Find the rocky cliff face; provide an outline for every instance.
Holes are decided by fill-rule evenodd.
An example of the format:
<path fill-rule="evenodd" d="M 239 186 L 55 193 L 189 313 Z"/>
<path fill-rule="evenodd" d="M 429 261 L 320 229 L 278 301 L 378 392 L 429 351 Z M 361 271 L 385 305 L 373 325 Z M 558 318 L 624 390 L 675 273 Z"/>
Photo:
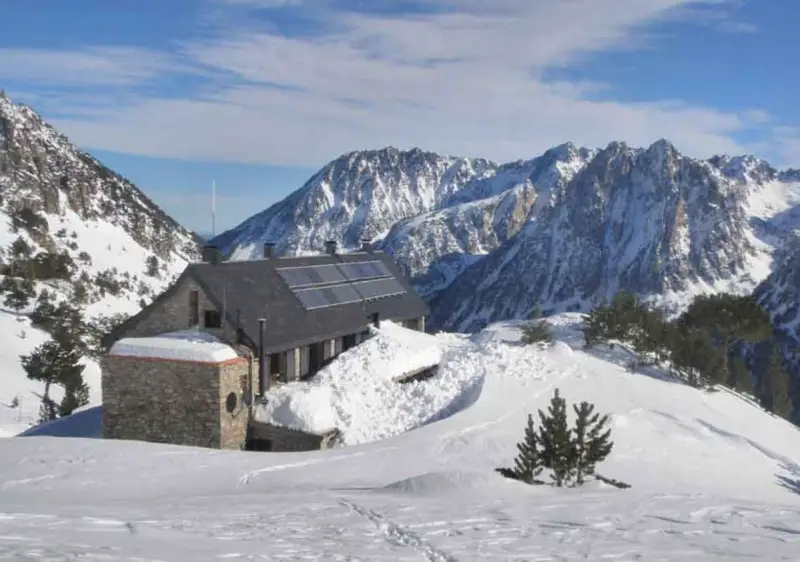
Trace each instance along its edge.
<path fill-rule="evenodd" d="M 641 293 L 676 313 L 698 291 L 724 290 L 746 294 L 768 275 L 773 251 L 781 245 L 789 226 L 797 185 L 781 181 L 777 172 L 764 162 L 751 157 L 696 160 L 681 156 L 669 142 L 659 141 L 644 151 L 615 142 L 600 152 L 535 214 L 518 234 L 480 262 L 474 263 L 434 300 L 434 325 L 462 330 L 476 329 L 489 321 L 524 316 L 539 302 L 543 309 L 587 309 L 592 303 L 623 290 Z"/>
<path fill-rule="evenodd" d="M 214 242 L 234 259 L 241 259 L 260 255 L 264 241 L 277 242 L 277 252 L 294 255 L 323 251 L 325 239 L 337 240 L 344 249 L 359 247 L 362 238 L 380 239 L 399 221 L 440 207 L 443 202 L 454 196 L 473 179 L 487 177 L 494 172 L 496 165 L 486 160 L 445 157 L 419 150 L 404 151 L 389 148 L 381 150 L 349 153 L 330 163 L 316 174 L 301 188 L 282 201 L 247 220 L 239 226 L 215 238 Z"/>
<path fill-rule="evenodd" d="M 0 94 L 0 260 L 7 268 L 13 258 L 10 244 L 19 238 L 30 246 L 29 254 L 66 255 L 71 276 L 59 279 L 62 290 L 69 294 L 69 282 L 92 286 L 99 275 L 102 284 L 111 279 L 114 295 L 127 301 L 127 310 L 131 312 L 138 308 L 140 299 L 148 299 L 163 289 L 172 277 L 184 267 L 187 261 L 197 257 L 199 239 L 191 232 L 179 225 L 130 182 L 107 168 L 91 156 L 75 147 L 63 136 L 46 123 L 30 108 L 12 103 L 5 94 Z"/>

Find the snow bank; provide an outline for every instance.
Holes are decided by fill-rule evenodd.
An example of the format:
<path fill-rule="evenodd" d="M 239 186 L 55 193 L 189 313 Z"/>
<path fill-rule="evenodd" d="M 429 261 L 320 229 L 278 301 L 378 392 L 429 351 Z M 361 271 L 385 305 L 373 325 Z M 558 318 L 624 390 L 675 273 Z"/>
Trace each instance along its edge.
<path fill-rule="evenodd" d="M 197 330 L 183 330 L 152 337 L 130 338 L 124 338 L 116 342 L 112 347 L 109 354 L 119 356 L 140 357 L 213 363 L 218 363 L 237 358 L 238 354 L 228 345 L 223 343 L 213 335 Z"/>
<path fill-rule="evenodd" d="M 447 417 L 468 407 L 478 399 L 486 376 L 494 373 L 519 380 L 537 380 L 545 370 L 530 352 L 531 348 L 507 345 L 501 342 L 473 343 L 469 339 L 448 334 L 431 335 L 411 330 L 387 322 L 374 332 L 375 336 L 343 354 L 322 370 L 309 383 L 295 383 L 272 389 L 267 396 L 267 403 L 255 406 L 254 415 L 258 421 L 280 425 L 312 433 L 321 433 L 334 427 L 340 430 L 343 445 L 352 445 L 371 442 L 390 437 Z M 393 380 L 396 376 L 414 369 L 431 366 L 439 363 L 438 375 L 428 380 L 399 384 Z"/>

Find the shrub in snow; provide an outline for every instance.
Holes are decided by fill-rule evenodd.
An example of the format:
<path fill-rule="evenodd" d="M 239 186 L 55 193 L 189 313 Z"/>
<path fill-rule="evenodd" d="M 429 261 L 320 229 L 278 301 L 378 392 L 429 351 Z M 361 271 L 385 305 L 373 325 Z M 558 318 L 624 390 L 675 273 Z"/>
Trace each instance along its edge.
<path fill-rule="evenodd" d="M 545 468 L 551 472 L 551 479 L 557 487 L 585 484 L 585 478 L 594 474 L 597 465 L 609 455 L 613 447 L 613 443 L 610 439 L 611 432 L 607 427 L 609 419 L 608 415 L 601 416 L 594 412 L 594 405 L 585 402 L 573 407 L 576 417 L 574 428 L 568 426 L 566 402 L 556 390 L 546 413 L 539 409 L 540 426 L 538 432 L 534 428 L 533 416 L 529 415 L 523 441 L 517 444 L 518 454 L 513 468 L 497 468 L 497 472 L 508 478 L 519 480 L 531 484 L 545 484 L 538 477 Z"/>
<path fill-rule="evenodd" d="M 531 314 L 530 319 L 531 321 L 521 327 L 521 343 L 528 345 L 538 343 L 551 343 L 553 339 L 547 324 L 541 317 L 540 307 L 537 304 Z"/>

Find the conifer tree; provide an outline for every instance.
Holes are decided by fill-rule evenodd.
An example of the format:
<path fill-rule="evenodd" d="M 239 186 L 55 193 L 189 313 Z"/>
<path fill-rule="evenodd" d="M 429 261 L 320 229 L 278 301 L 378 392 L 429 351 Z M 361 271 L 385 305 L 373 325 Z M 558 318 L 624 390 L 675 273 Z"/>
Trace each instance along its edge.
<path fill-rule="evenodd" d="M 744 359 L 740 356 L 735 356 L 731 362 L 731 376 L 729 380 L 729 386 L 740 392 L 752 392 L 752 380 L 750 372 Z"/>
<path fill-rule="evenodd" d="M 518 454 L 515 460 L 515 464 L 513 471 L 515 478 L 528 484 L 541 483 L 536 479 L 542 472 L 542 465 L 538 450 L 537 438 L 534 426 L 533 416 L 529 413 L 523 441 L 517 444 Z"/>
<path fill-rule="evenodd" d="M 687 333 L 676 340 L 671 351 L 672 368 L 682 375 L 693 386 L 711 385 L 725 381 L 727 376 L 726 359 L 724 351 L 714 346 L 710 335 L 702 329 L 689 329 Z"/>
<path fill-rule="evenodd" d="M 575 467 L 574 466 L 576 482 L 579 486 L 583 484 L 587 475 L 593 475 L 597 465 L 605 459 L 611 452 L 614 443 L 610 441 L 611 430 L 606 427 L 609 421 L 609 415 L 601 416 L 594 412 L 594 405 L 584 401 L 578 406 L 572 405 L 576 415 L 573 444 Z"/>
<path fill-rule="evenodd" d="M 560 390 L 556 389 L 546 415 L 542 410 L 538 411 L 541 422 L 538 437 L 540 448 L 539 454 L 543 465 L 553 471 L 551 477 L 556 485 L 560 487 L 568 484 L 573 476 L 575 463 L 574 450 L 572 446 L 571 431 L 568 424 L 566 402 L 559 394 Z"/>
<path fill-rule="evenodd" d="M 44 383 L 44 392 L 42 396 L 41 421 L 47 421 L 55 418 L 59 412 L 59 408 L 49 395 L 53 384 L 63 386 L 67 395 L 72 394 L 62 405 L 61 411 L 68 413 L 74 409 L 74 404 L 88 397 L 82 386 L 84 386 L 82 376 L 85 366 L 79 363 L 80 353 L 73 347 L 64 342 L 51 340 L 35 348 L 31 354 L 26 356 L 21 356 L 21 363 L 29 379 Z"/>
<path fill-rule="evenodd" d="M 768 365 L 766 370 L 762 376 L 762 380 L 760 396 L 760 400 L 762 407 L 784 418 L 788 418 L 791 414 L 792 407 L 789 392 L 789 375 L 783 365 L 778 346 L 773 345 Z"/>
<path fill-rule="evenodd" d="M 529 345 L 535 343 L 548 343 L 552 341 L 552 337 L 548 325 L 541 317 L 541 312 L 538 303 L 537 303 L 530 315 L 530 322 L 522 326 L 521 330 L 522 334 L 521 339 L 522 343 Z"/>

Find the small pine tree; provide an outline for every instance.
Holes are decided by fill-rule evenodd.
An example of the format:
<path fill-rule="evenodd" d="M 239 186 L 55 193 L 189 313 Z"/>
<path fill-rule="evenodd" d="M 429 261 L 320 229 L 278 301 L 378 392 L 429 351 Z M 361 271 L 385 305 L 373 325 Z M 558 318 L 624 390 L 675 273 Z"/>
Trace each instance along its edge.
<path fill-rule="evenodd" d="M 609 415 L 601 416 L 594 412 L 594 405 L 584 401 L 578 406 L 572 405 L 576 415 L 573 444 L 575 461 L 575 475 L 577 485 L 584 484 L 585 476 L 594 474 L 596 466 L 610 454 L 613 444 L 610 440 L 610 430 L 606 427 L 609 421 Z"/>
<path fill-rule="evenodd" d="M 552 335 L 546 322 L 540 319 L 541 320 L 534 320 L 522 326 L 521 331 L 521 342 L 526 345 L 530 345 L 536 343 L 552 343 Z"/>
<path fill-rule="evenodd" d="M 540 456 L 543 466 L 552 469 L 551 477 L 556 485 L 560 487 L 569 483 L 574 473 L 574 451 L 572 446 L 571 431 L 568 424 L 566 402 L 559 394 L 558 388 L 556 389 L 546 415 L 542 410 L 538 411 L 541 422 L 538 437 L 540 448 Z"/>
<path fill-rule="evenodd" d="M 542 483 L 536 479 L 542 473 L 542 465 L 538 450 L 537 438 L 534 426 L 533 416 L 529 414 L 523 442 L 517 443 L 517 448 L 519 453 L 515 460 L 515 464 L 513 471 L 516 479 L 531 484 Z"/>
<path fill-rule="evenodd" d="M 19 282 L 9 277 L 5 277 L 11 282 L 4 284 L 5 294 L 4 305 L 18 313 L 28 305 L 33 295 L 35 295 L 35 290 L 30 280 L 24 279 Z"/>
<path fill-rule="evenodd" d="M 53 339 L 35 348 L 31 354 L 26 356 L 21 356 L 21 363 L 29 379 L 44 383 L 44 390 L 40 412 L 41 421 L 47 421 L 56 418 L 60 409 L 50 396 L 51 385 L 59 385 L 63 386 L 67 394 L 73 393 L 75 400 L 69 398 L 61 411 L 70 410 L 72 404 L 80 401 L 85 391 L 80 387 L 84 386 L 82 375 L 85 366 L 79 363 L 80 353 L 73 347 Z"/>

